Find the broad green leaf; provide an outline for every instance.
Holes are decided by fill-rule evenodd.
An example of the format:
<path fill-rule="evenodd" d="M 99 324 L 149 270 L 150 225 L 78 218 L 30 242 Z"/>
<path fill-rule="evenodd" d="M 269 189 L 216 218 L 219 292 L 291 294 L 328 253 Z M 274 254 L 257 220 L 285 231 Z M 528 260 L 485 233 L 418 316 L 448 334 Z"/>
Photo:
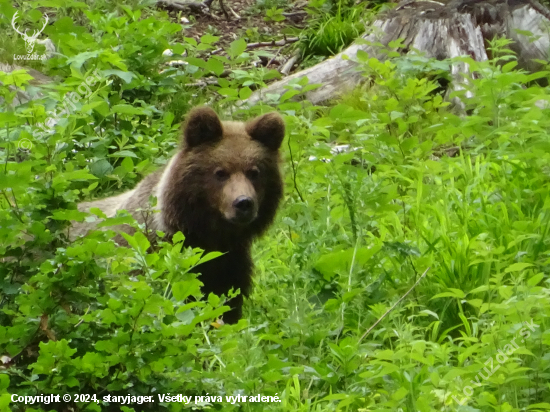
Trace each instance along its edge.
<path fill-rule="evenodd" d="M 362 268 L 370 259 L 373 256 L 381 249 L 381 245 L 374 245 L 369 248 L 359 248 L 355 251 L 353 247 L 342 251 L 334 252 L 321 256 L 314 265 L 315 269 L 319 271 L 323 275 L 326 280 L 330 279 L 338 273 L 342 274 L 348 272 L 353 260 L 356 270 Z"/>
<path fill-rule="evenodd" d="M 519 263 L 515 263 L 511 265 L 505 269 L 505 273 L 516 272 L 521 271 L 529 267 L 535 266 L 534 265 L 530 263 L 526 263 L 520 262 Z"/>
<path fill-rule="evenodd" d="M 220 76 L 224 71 L 224 67 L 223 63 L 218 60 L 214 58 L 212 58 L 208 60 L 206 64 L 206 68 L 218 76 Z"/>
<path fill-rule="evenodd" d="M 236 40 L 231 43 L 227 52 L 229 54 L 232 59 L 234 59 L 242 54 L 246 49 L 247 45 L 246 41 L 242 38 Z"/>
<path fill-rule="evenodd" d="M 127 157 L 138 158 L 138 156 L 136 154 L 129 150 L 120 150 L 122 151 L 118 151 L 108 156 L 111 157 Z"/>

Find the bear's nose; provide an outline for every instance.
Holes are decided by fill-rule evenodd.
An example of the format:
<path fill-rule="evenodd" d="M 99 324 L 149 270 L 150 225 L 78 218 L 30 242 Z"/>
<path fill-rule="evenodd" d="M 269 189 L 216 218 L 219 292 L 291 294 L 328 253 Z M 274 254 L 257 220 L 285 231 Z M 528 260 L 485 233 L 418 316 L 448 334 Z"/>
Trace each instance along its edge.
<path fill-rule="evenodd" d="M 253 199 L 249 197 L 245 196 L 240 196 L 234 201 L 233 206 L 240 214 L 246 215 L 252 212 L 253 211 L 254 203 Z"/>

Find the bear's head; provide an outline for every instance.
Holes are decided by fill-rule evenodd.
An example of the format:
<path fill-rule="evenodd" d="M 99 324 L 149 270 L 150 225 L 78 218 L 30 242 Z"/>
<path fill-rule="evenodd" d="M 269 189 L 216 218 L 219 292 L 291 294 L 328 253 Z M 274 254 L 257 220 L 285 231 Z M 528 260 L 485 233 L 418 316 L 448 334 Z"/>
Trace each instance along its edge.
<path fill-rule="evenodd" d="M 273 219 L 282 195 L 283 186 L 279 168 L 279 150 L 285 134 L 284 122 L 278 113 L 265 114 L 245 123 L 228 121 L 222 122 L 211 108 L 202 107 L 192 110 L 188 115 L 184 127 L 183 148 L 175 160 L 171 181 L 170 195 L 163 203 L 171 209 L 166 217 L 182 231 L 195 233 L 202 232 L 208 238 L 218 235 L 227 237 L 232 232 L 241 236 L 252 237 L 264 231 Z"/>

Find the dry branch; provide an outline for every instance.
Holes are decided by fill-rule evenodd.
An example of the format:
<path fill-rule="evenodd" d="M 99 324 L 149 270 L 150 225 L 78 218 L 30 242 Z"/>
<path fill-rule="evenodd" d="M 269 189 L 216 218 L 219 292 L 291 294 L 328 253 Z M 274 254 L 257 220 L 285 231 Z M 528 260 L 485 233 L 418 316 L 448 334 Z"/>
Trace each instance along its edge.
<path fill-rule="evenodd" d="M 305 17 L 307 17 L 307 12 L 305 11 L 296 11 L 298 12 L 282 13 L 282 14 L 286 19 L 296 24 L 302 22 Z"/>
<path fill-rule="evenodd" d="M 203 14 L 215 19 L 219 19 L 220 18 L 210 13 L 210 7 L 213 1 L 214 0 L 205 0 L 202 2 L 179 0 L 157 0 L 157 5 L 168 10 L 182 11 L 186 12 L 190 12 L 199 14 Z M 222 6 L 222 10 L 224 10 L 223 5 Z"/>
<path fill-rule="evenodd" d="M 399 300 L 380 317 L 366 332 L 362 335 L 358 341 L 358 345 L 384 318 L 385 318 L 398 304 L 408 296 L 411 292 L 420 282 L 426 275 L 430 268 L 429 266 L 415 283 Z"/>
<path fill-rule="evenodd" d="M 264 47 L 272 47 L 279 46 L 281 47 L 285 45 L 295 43 L 300 39 L 297 37 L 293 37 L 291 38 L 285 38 L 277 41 L 261 42 L 251 43 L 247 45 L 247 50 Z M 223 48 L 219 48 L 214 50 L 209 54 L 213 55 L 218 54 L 224 50 Z"/>
<path fill-rule="evenodd" d="M 227 7 L 230 11 L 235 17 L 238 20 L 242 19 L 241 18 L 241 16 L 234 11 L 229 4 L 228 6 L 227 4 Z"/>
<path fill-rule="evenodd" d="M 292 38 L 287 38 L 275 41 L 262 42 L 250 43 L 247 46 L 247 50 L 256 48 L 267 47 L 273 47 L 275 46 L 280 47 L 297 42 L 299 39 L 299 37 L 290 37 Z"/>
<path fill-rule="evenodd" d="M 297 62 L 299 58 L 299 53 L 297 52 L 289 58 L 284 64 L 281 68 L 280 71 L 283 75 L 288 76 L 292 68 Z"/>

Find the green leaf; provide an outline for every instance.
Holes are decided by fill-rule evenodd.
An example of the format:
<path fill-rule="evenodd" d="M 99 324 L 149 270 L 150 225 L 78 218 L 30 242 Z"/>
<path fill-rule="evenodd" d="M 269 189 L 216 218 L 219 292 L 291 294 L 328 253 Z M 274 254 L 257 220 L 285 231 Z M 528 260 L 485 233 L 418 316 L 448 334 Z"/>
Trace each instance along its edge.
<path fill-rule="evenodd" d="M 224 253 L 218 252 L 210 252 L 208 253 L 200 258 L 200 259 L 197 263 L 197 265 L 200 264 L 207 262 L 216 258 L 220 256 L 224 255 Z M 180 233 L 182 232 L 177 232 Z"/>
<path fill-rule="evenodd" d="M 111 157 L 127 157 L 138 158 L 138 156 L 136 154 L 129 150 L 120 150 L 122 151 L 118 151 L 108 156 Z"/>
<path fill-rule="evenodd" d="M 243 87 L 239 92 L 239 97 L 241 100 L 245 100 L 249 98 L 252 94 L 252 90 L 251 89 L 247 87 Z"/>
<path fill-rule="evenodd" d="M 530 278 L 527 282 L 528 285 L 531 286 L 535 286 L 539 284 L 544 278 L 545 277 L 544 273 L 538 273 Z"/>
<path fill-rule="evenodd" d="M 131 158 L 134 157 L 138 157 L 136 156 L 126 156 L 122 162 L 121 161 L 121 165 L 125 170 L 125 171 L 129 173 L 133 171 L 134 165 L 134 164 Z"/>
<path fill-rule="evenodd" d="M 129 216 L 120 216 L 108 218 L 101 222 L 97 224 L 97 229 L 104 227 L 117 226 L 125 224 L 132 224 L 135 220 L 133 217 L 128 215 Z M 89 212 L 94 213 L 92 208 Z"/>
<path fill-rule="evenodd" d="M 223 96 L 238 97 L 238 91 L 237 89 L 227 88 L 222 88 L 218 90 L 218 93 Z"/>
<path fill-rule="evenodd" d="M 462 299 L 466 297 L 465 293 L 459 289 L 449 288 L 450 291 L 437 294 L 430 298 L 431 300 L 444 297 L 451 297 L 455 298 Z"/>
<path fill-rule="evenodd" d="M 5 124 L 12 123 L 16 123 L 20 122 L 20 117 L 16 116 L 14 112 L 10 111 L 5 111 L 7 112 L 0 112 L 0 126 L 4 126 Z"/>
<path fill-rule="evenodd" d="M 91 110 L 95 110 L 99 112 L 104 106 L 105 108 L 106 103 L 104 100 L 98 99 L 90 102 L 82 106 L 81 111 L 81 112 L 86 113 L 90 111 Z"/>
<path fill-rule="evenodd" d="M 505 269 L 505 273 L 516 272 L 521 271 L 529 267 L 535 266 L 534 265 L 530 263 L 526 263 L 520 262 L 519 263 L 515 263 L 511 265 L 507 268 Z"/>
<path fill-rule="evenodd" d="M 224 67 L 223 63 L 218 60 L 214 58 L 212 58 L 208 60 L 206 64 L 206 68 L 218 76 L 220 76 L 224 71 Z"/>
<path fill-rule="evenodd" d="M 345 303 L 347 303 L 351 301 L 355 296 L 365 291 L 364 290 L 363 288 L 357 288 L 345 293 L 342 297 L 342 301 Z"/>
<path fill-rule="evenodd" d="M 57 220 L 66 220 L 83 221 L 88 215 L 88 213 L 77 211 L 79 210 L 57 210 L 52 213 L 52 219 Z"/>
<path fill-rule="evenodd" d="M 9 387 L 9 383 L 10 381 L 9 376 L 5 374 L 0 374 L 0 391 L 4 391 L 5 390 Z"/>
<path fill-rule="evenodd" d="M 118 104 L 120 105 L 116 105 L 111 108 L 111 112 L 114 113 L 133 115 L 150 115 L 151 111 L 150 110 L 139 107 L 135 107 L 127 104 Z"/>
<path fill-rule="evenodd" d="M 201 43 L 212 44 L 218 41 L 220 38 L 219 36 L 215 36 L 207 33 L 200 38 Z"/>
<path fill-rule="evenodd" d="M 356 270 L 363 267 L 381 248 L 381 245 L 374 245 L 369 248 L 359 248 L 355 251 L 353 247 L 342 251 L 334 252 L 321 256 L 317 261 L 314 266 L 323 276 L 327 281 L 337 274 L 348 273 L 353 260 Z"/>
<path fill-rule="evenodd" d="M 185 60 L 191 65 L 201 68 L 206 69 L 206 62 L 203 60 L 198 58 L 192 57 L 187 57 Z"/>
<path fill-rule="evenodd" d="M 102 159 L 95 162 L 90 166 L 90 170 L 93 175 L 100 178 L 105 176 L 110 173 L 113 169 L 113 167 L 106 159 Z"/>
<path fill-rule="evenodd" d="M 232 59 L 234 59 L 242 54 L 246 49 L 247 45 L 246 41 L 242 38 L 241 38 L 234 41 L 230 44 L 229 49 L 227 52 Z"/>
<path fill-rule="evenodd" d="M 107 102 L 103 101 L 102 103 L 93 108 L 93 109 L 103 117 L 107 117 L 109 115 L 110 109 L 109 105 Z"/>
<path fill-rule="evenodd" d="M 89 59 L 97 57 L 99 54 L 99 50 L 94 50 L 96 51 L 85 52 L 78 54 L 67 59 L 67 64 L 69 64 L 74 68 L 80 70 L 83 64 Z"/>
<path fill-rule="evenodd" d="M 192 296 L 201 296 L 201 282 L 197 279 L 192 279 L 190 280 L 175 282 L 172 286 L 172 293 L 174 297 L 177 301 L 184 301 L 187 297 Z"/>
<path fill-rule="evenodd" d="M 550 410 L 550 403 L 547 403 L 546 402 L 542 403 L 530 404 L 530 405 L 525 408 L 529 410 L 534 409 L 543 409 Z"/>

